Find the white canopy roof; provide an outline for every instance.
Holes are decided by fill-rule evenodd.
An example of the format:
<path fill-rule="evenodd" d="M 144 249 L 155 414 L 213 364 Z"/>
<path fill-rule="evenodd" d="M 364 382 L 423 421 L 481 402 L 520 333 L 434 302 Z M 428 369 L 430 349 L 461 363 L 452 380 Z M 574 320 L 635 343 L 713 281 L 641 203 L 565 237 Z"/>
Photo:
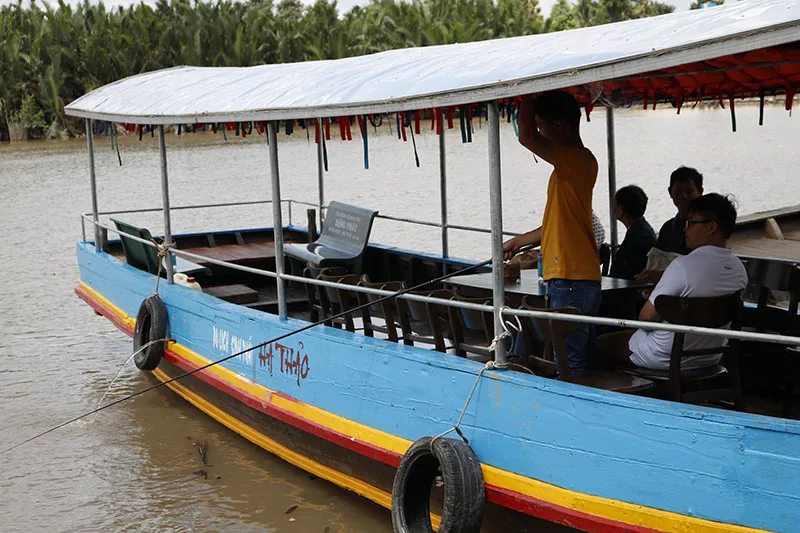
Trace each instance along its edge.
<path fill-rule="evenodd" d="M 178 67 L 147 73 L 120 80 L 86 94 L 66 107 L 67 115 L 129 123 L 162 124 L 311 118 L 409 110 L 463 104 L 613 79 L 732 54 L 800 41 L 800 0 L 747 0 L 723 6 L 562 32 L 460 44 L 395 50 L 371 55 L 326 61 L 265 65 L 244 68 Z"/>

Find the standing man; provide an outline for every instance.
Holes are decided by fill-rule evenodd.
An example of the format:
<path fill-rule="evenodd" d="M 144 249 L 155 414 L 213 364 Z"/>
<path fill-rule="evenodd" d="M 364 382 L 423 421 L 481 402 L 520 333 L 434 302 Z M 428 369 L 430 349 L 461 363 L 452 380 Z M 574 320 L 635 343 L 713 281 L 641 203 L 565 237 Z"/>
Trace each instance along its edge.
<path fill-rule="evenodd" d="M 694 168 L 682 166 L 671 173 L 668 192 L 678 212 L 675 217 L 665 222 L 660 230 L 654 247 L 666 252 L 677 253 L 683 255 L 689 254 L 691 250 L 687 245 L 685 233 L 686 224 L 689 214 L 689 206 L 693 200 L 703 195 L 703 175 Z M 636 275 L 636 280 L 651 283 L 657 283 L 665 271 L 657 270 L 644 270 Z"/>
<path fill-rule="evenodd" d="M 571 95 L 563 91 L 552 91 L 540 95 L 534 100 L 527 98 L 522 101 L 519 112 L 519 142 L 534 154 L 555 166 L 548 183 L 547 199 L 542 226 L 505 242 L 503 247 L 506 258 L 512 257 L 521 247 L 531 244 L 541 244 L 544 279 L 547 283 L 550 308 L 577 307 L 584 315 L 597 315 L 601 298 L 601 270 L 592 221 L 592 197 L 598 171 L 598 164 L 592 152 L 583 145 L 579 130 L 581 114 L 579 105 Z M 594 357 L 596 338 L 594 325 L 582 324 L 566 338 L 569 365 L 573 373 L 580 374 L 587 372 L 587 360 Z"/>

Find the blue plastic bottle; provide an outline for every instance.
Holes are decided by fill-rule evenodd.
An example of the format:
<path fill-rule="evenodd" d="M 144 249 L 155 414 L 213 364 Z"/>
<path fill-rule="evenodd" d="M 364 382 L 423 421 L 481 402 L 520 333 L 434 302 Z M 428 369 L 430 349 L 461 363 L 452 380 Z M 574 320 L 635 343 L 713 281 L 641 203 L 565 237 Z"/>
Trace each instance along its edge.
<path fill-rule="evenodd" d="M 543 264 L 541 251 L 538 256 L 538 276 L 539 282 L 543 282 Z"/>

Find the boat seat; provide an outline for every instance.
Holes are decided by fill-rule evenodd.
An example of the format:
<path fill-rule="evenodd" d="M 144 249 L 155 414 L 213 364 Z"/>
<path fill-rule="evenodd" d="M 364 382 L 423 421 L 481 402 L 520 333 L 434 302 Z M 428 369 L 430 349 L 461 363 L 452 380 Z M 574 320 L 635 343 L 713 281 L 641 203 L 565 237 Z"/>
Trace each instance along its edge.
<path fill-rule="evenodd" d="M 362 313 L 364 320 L 364 328 L 365 334 L 373 336 L 375 332 L 386 334 L 390 342 L 399 342 L 398 330 L 402 329 L 397 313 L 394 299 L 384 300 L 374 304 L 382 297 L 367 293 L 358 293 L 359 305 L 373 304 L 364 309 Z M 405 283 L 401 281 L 376 282 L 372 284 L 364 274 L 359 282 L 360 286 L 395 292 L 406 289 Z M 374 323 L 372 319 L 376 317 L 383 319 L 384 325 Z"/>
<path fill-rule="evenodd" d="M 152 236 L 148 229 L 139 227 L 116 219 L 111 218 L 120 233 L 120 238 L 126 260 L 129 265 L 152 274 L 158 275 L 158 257 L 157 250 L 153 247 L 126 237 L 127 234 L 148 241 L 152 241 Z M 183 273 L 188 275 L 201 273 L 209 276 L 210 272 L 208 268 L 175 256 L 171 256 L 175 259 L 173 273 Z M 166 277 L 166 269 L 162 267 L 162 277 Z"/>
<path fill-rule="evenodd" d="M 373 222 L 378 211 L 371 210 L 342 203 L 333 200 L 329 205 L 322 232 L 317 240 L 311 243 L 303 244 L 297 243 L 284 245 L 284 250 L 287 255 L 305 262 L 310 266 L 318 268 L 337 265 L 347 267 L 351 271 L 357 274 L 361 273 L 361 264 L 364 252 L 368 243 Z"/>
<path fill-rule="evenodd" d="M 739 365 L 740 341 L 731 338 L 726 346 L 712 348 L 684 349 L 685 333 L 675 332 L 668 370 L 651 370 L 637 367 L 633 369 L 625 367 L 620 370 L 628 374 L 662 382 L 665 398 L 679 402 L 695 403 L 719 401 L 732 401 L 736 409 L 742 412 L 745 408 Z M 655 307 L 660 317 L 668 323 L 696 327 L 720 328 L 729 324 L 732 331 L 741 330 L 742 304 L 740 291 L 732 294 L 715 297 L 684 297 L 661 295 L 656 298 Z M 723 365 L 713 365 L 708 368 L 693 370 L 681 370 L 681 363 L 684 358 L 701 355 L 709 355 L 723 353 Z"/>
<path fill-rule="evenodd" d="M 753 307 L 743 309 L 742 330 L 784 335 L 795 335 L 800 329 L 800 316 L 797 311 L 800 306 L 800 265 L 794 262 L 788 262 L 758 258 L 743 258 L 750 283 L 748 289 L 758 303 Z M 755 373 L 751 371 L 762 364 L 765 360 L 769 361 L 766 386 L 771 389 L 776 383 L 781 391 L 784 417 L 789 419 L 792 415 L 797 350 L 776 344 L 754 341 L 745 341 L 740 344 L 743 361 L 743 374 L 752 378 Z M 786 305 L 773 305 L 769 300 L 773 297 L 783 298 Z"/>
<path fill-rule="evenodd" d="M 653 387 L 654 383 L 648 378 L 621 373 L 605 371 L 594 371 L 580 375 L 572 373 L 567 357 L 563 356 L 556 357 L 557 354 L 567 354 L 566 337 L 580 325 L 576 322 L 570 322 L 540 318 L 533 318 L 531 322 L 521 322 L 524 334 L 530 339 L 526 344 L 538 348 L 527 356 L 526 366 L 536 374 L 545 377 L 554 377 L 560 380 L 582 385 L 620 393 L 639 393 Z M 578 308 L 572 307 L 545 309 L 535 307 L 526 298 L 523 302 L 523 309 L 569 314 L 582 314 Z"/>

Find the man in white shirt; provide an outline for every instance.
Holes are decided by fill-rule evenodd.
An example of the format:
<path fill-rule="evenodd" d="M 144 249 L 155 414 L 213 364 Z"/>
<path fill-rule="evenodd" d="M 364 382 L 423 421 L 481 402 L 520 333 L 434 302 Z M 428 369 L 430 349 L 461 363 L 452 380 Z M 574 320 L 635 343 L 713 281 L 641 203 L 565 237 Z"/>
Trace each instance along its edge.
<path fill-rule="evenodd" d="M 660 318 L 653 303 L 660 294 L 684 297 L 713 297 L 734 293 L 747 287 L 747 276 L 744 266 L 727 246 L 727 240 L 734 229 L 737 213 L 734 205 L 729 198 L 715 193 L 711 193 L 699 197 L 691 202 L 689 216 L 686 222 L 686 244 L 693 252 L 675 259 L 665 271 L 639 315 L 640 321 L 661 322 Z M 643 368 L 668 370 L 674 334 L 664 331 L 630 330 L 598 337 L 598 350 L 605 364 L 632 363 Z M 722 338 L 687 334 L 683 342 L 686 349 L 696 349 L 722 347 L 726 341 Z M 685 358 L 682 362 L 682 370 L 699 368 L 718 364 L 722 353 Z"/>

